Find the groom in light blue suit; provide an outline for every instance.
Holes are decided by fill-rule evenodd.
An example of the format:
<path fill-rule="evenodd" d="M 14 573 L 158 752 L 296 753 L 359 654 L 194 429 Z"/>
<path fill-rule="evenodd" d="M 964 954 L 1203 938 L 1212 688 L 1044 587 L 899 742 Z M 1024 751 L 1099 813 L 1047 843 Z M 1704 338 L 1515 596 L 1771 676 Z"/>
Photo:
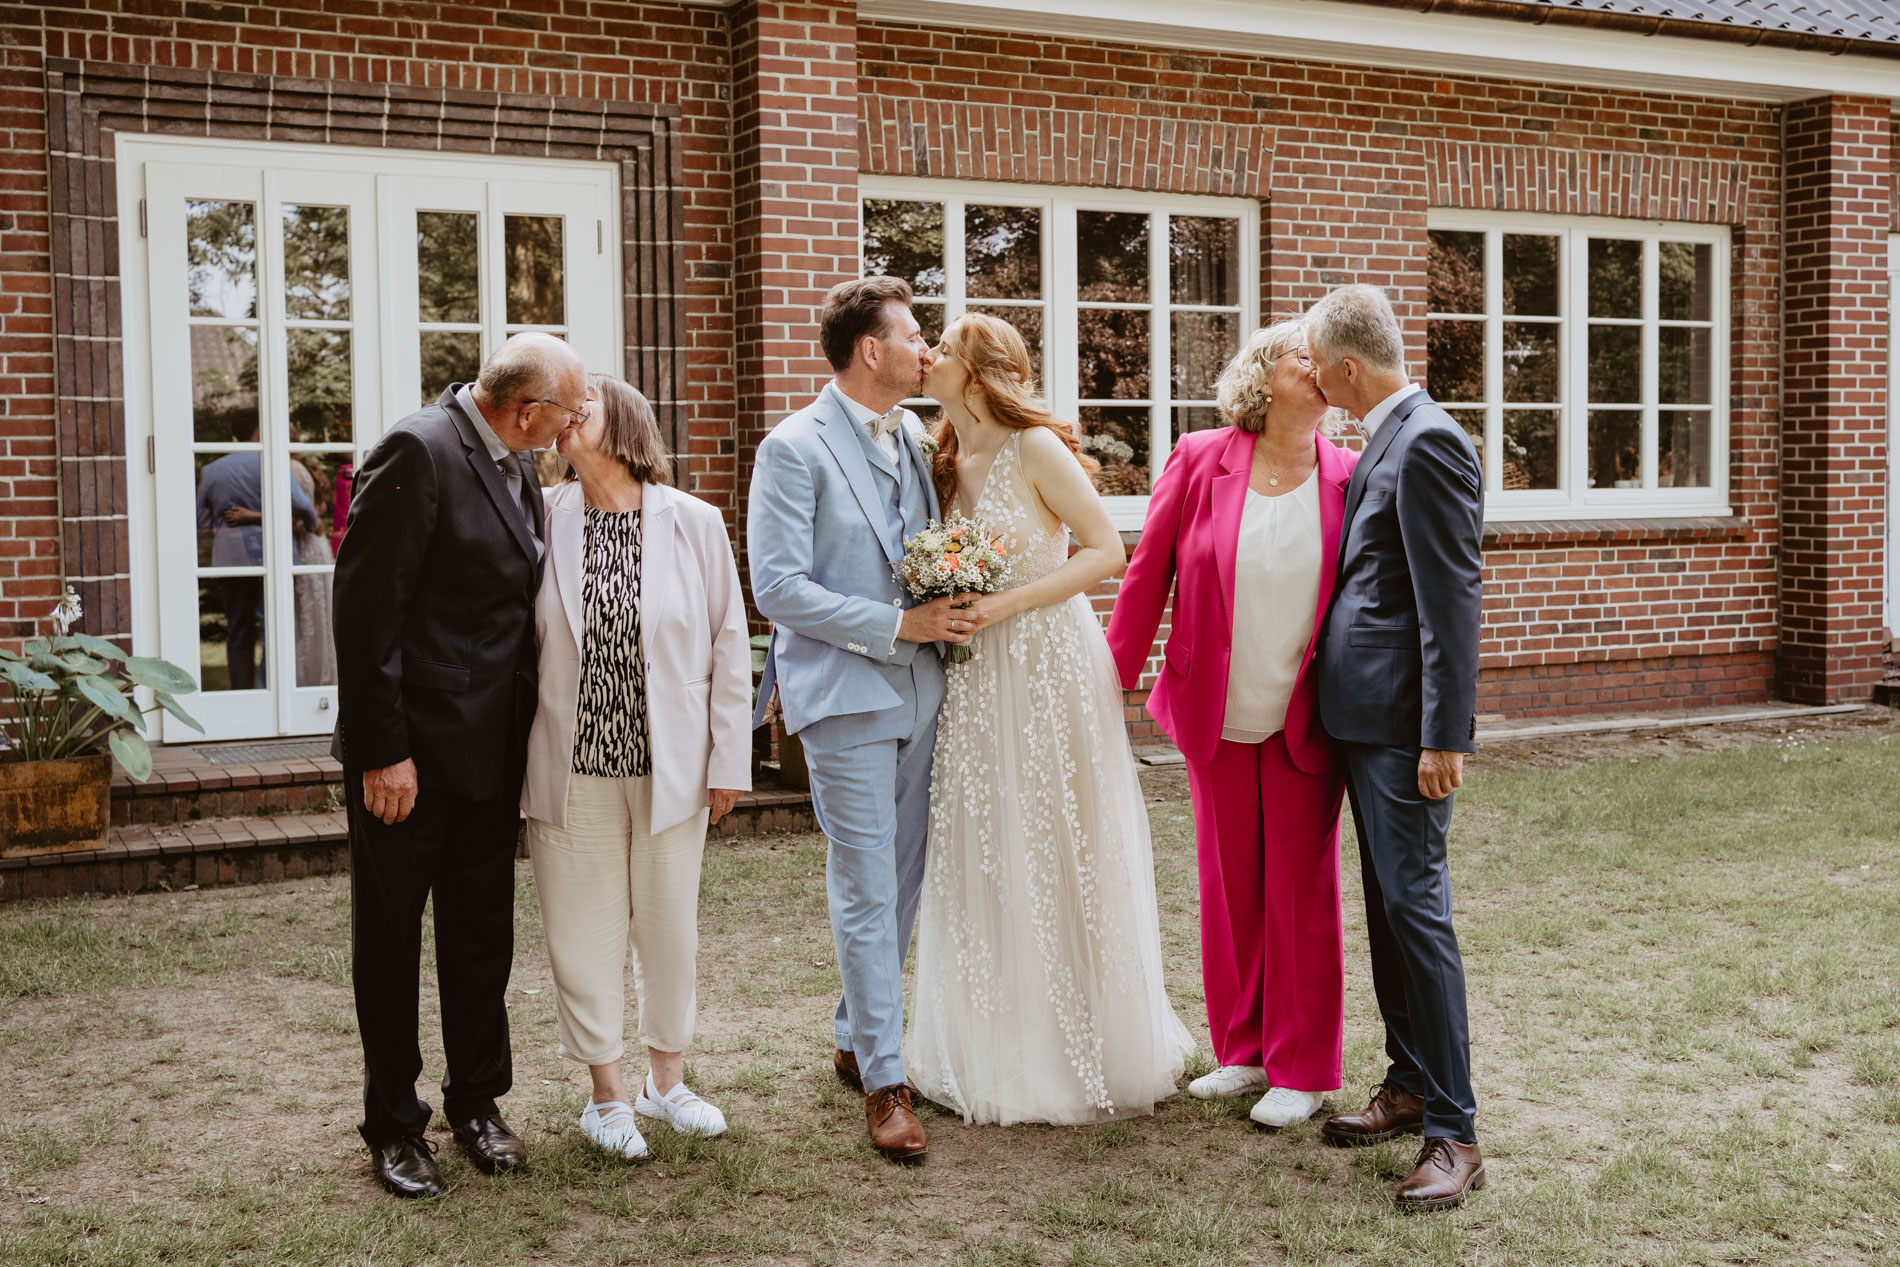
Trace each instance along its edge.
<path fill-rule="evenodd" d="M 754 600 L 775 627 L 753 724 L 761 724 L 776 685 L 786 732 L 799 735 L 807 757 L 815 815 L 828 838 L 827 895 L 843 989 L 835 1017 L 835 1068 L 843 1081 L 866 1092 L 867 1121 L 873 1146 L 893 1160 L 914 1165 L 924 1159 L 926 1144 L 902 1061 L 902 970 L 912 933 L 923 875 L 936 719 L 945 684 L 938 643 L 969 641 L 969 625 L 952 607 L 960 596 L 918 604 L 894 577 L 904 542 L 939 513 L 920 423 L 900 402 L 918 393 L 930 351 L 910 310 L 911 289 L 899 279 L 879 277 L 844 283 L 828 293 L 821 319 L 820 342 L 837 375 L 813 403 L 779 423 L 758 447 L 749 496 L 746 539 Z"/>

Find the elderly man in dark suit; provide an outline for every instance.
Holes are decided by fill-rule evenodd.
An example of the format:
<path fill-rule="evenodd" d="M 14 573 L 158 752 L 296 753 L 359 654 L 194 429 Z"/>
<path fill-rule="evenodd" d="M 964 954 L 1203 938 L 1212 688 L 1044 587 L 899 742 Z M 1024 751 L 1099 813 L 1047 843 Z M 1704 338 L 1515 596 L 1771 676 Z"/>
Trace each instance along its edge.
<path fill-rule="evenodd" d="M 532 611 L 543 567 L 542 502 L 529 451 L 544 446 L 587 409 L 584 365 L 567 343 L 546 334 L 522 334 L 497 349 L 473 384 L 457 384 L 386 433 L 360 468 L 335 577 L 334 623 L 340 713 L 332 751 L 344 767 L 351 851 L 353 981 L 366 1068 L 364 1136 L 378 1181 L 400 1197 L 434 1196 L 443 1184 L 424 1135 L 432 1111 L 415 1093 L 422 1062 L 417 1034 L 421 913 L 432 891 L 445 1053 L 444 1110 L 457 1141 L 484 1172 L 517 1168 L 526 1154 L 496 1107 L 513 1080 L 504 995 L 512 960 L 514 860 L 526 744 L 538 693 Z"/>
<path fill-rule="evenodd" d="M 1402 1209 L 1454 1207 L 1486 1180 L 1476 1139 L 1463 968 L 1454 928 L 1446 846 L 1453 796 L 1475 734 L 1481 598 L 1482 467 L 1464 430 L 1404 374 L 1400 329 L 1385 295 L 1370 286 L 1347 286 L 1328 295 L 1307 315 L 1308 345 L 1316 380 L 1327 400 L 1357 418 L 1366 445 L 1347 488 L 1335 591 L 1321 635 L 1318 700 L 1324 728 L 1341 746 L 1359 841 L 1375 991 L 1385 1024 L 1389 1068 L 1366 1110 L 1329 1118 L 1322 1135 L 1334 1144 L 1356 1146 L 1419 1131 L 1426 1137 L 1412 1173 L 1395 1195 Z"/>

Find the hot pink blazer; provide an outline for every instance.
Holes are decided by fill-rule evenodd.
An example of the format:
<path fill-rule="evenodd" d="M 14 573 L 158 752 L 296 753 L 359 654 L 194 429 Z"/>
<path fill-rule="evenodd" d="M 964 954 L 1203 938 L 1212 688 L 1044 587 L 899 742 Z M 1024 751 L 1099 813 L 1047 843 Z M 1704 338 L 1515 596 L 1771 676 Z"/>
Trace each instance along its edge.
<path fill-rule="evenodd" d="M 1117 595 L 1107 635 L 1125 689 L 1136 688 L 1173 588 L 1172 630 L 1164 650 L 1164 666 L 1146 709 L 1190 761 L 1203 764 L 1215 755 L 1223 724 L 1231 653 L 1238 535 L 1256 436 L 1227 426 L 1182 436 L 1153 491 L 1143 531 Z M 1292 761 L 1303 771 L 1318 774 L 1334 769 L 1334 760 L 1318 716 L 1310 670 L 1318 644 L 1317 634 L 1334 589 L 1345 489 L 1358 455 L 1315 433 L 1322 535 L 1321 572 L 1314 628 L 1289 705 L 1284 733 Z"/>

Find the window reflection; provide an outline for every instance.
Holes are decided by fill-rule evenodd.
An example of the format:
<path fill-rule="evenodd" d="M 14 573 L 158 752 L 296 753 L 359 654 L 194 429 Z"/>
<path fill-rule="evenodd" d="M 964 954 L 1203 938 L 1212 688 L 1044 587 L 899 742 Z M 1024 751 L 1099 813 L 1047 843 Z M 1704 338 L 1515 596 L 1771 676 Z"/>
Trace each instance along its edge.
<path fill-rule="evenodd" d="M 892 276 L 904 279 L 918 296 L 941 296 L 944 292 L 944 209 L 942 203 L 889 199 L 868 199 L 863 202 L 863 263 L 865 276 Z"/>
<path fill-rule="evenodd" d="M 187 242 L 187 287 L 191 316 L 251 320 L 257 318 L 256 251 L 256 229 L 253 203 L 188 199 L 186 218 Z"/>
<path fill-rule="evenodd" d="M 349 321 L 351 317 L 351 296 L 348 242 L 348 209 L 341 207 L 286 206 L 283 211 L 285 314 L 291 320 Z"/>
<path fill-rule="evenodd" d="M 557 216 L 511 215 L 504 217 L 504 250 L 506 274 L 507 322 L 511 325 L 565 325 L 565 266 L 563 246 L 563 220 Z"/>

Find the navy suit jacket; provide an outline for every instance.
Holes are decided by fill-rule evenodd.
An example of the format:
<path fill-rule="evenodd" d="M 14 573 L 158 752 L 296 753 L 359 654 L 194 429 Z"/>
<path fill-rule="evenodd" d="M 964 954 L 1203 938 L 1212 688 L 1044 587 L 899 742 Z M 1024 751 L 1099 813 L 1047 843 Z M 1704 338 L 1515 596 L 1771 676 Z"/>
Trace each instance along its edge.
<path fill-rule="evenodd" d="M 1331 737 L 1346 742 L 1467 752 L 1473 751 L 1481 617 L 1482 467 L 1465 431 L 1421 389 L 1398 404 L 1370 440 L 1347 487 L 1336 584 L 1321 637 L 1318 695 L 1322 723 Z"/>

